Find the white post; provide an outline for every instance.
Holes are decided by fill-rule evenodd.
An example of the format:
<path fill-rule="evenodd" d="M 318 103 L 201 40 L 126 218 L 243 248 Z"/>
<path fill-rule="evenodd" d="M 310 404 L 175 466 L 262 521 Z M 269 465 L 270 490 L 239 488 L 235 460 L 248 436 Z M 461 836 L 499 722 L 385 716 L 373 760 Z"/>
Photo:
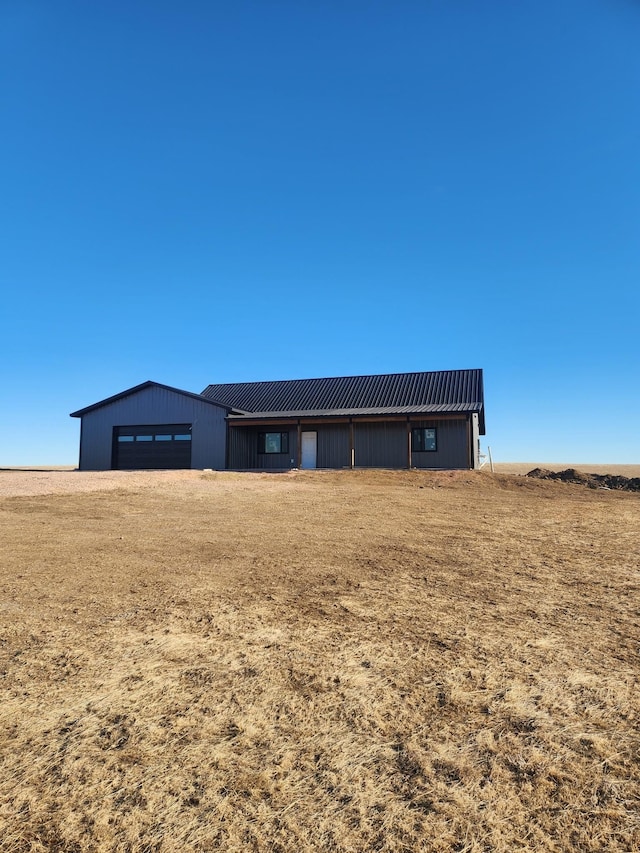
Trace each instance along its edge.
<path fill-rule="evenodd" d="M 494 468 L 492 458 L 491 449 L 489 445 L 488 447 L 488 452 L 490 464 L 490 469 L 493 474 L 494 472 Z"/>

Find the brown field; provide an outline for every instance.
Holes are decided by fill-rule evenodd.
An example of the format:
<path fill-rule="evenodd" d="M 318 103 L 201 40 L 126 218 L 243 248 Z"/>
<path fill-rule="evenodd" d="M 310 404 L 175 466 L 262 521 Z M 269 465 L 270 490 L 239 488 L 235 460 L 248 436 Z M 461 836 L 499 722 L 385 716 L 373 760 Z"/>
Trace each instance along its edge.
<path fill-rule="evenodd" d="M 640 496 L 490 472 L 479 472 L 294 472 L 280 475 L 186 472 L 2 472 L 0 508 L 0 851 L 137 853 L 222 850 L 273 853 L 320 851 L 630 851 L 640 849 L 640 571 Z"/>

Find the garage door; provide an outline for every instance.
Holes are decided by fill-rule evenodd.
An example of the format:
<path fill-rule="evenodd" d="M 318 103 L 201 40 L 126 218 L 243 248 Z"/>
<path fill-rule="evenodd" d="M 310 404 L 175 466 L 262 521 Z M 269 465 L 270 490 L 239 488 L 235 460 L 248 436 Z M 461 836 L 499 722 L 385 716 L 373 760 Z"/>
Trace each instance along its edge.
<path fill-rule="evenodd" d="M 164 424 L 151 426 L 147 425 L 121 426 L 114 427 L 113 446 L 113 468 L 123 470 L 146 469 L 187 469 L 191 467 L 191 424 Z"/>

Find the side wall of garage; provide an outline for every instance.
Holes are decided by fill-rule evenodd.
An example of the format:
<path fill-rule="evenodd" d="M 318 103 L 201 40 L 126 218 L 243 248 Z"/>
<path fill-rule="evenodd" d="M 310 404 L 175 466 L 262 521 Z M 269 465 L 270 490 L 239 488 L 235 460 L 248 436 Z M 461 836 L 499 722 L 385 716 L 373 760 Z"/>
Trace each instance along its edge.
<path fill-rule="evenodd" d="M 220 470 L 225 468 L 226 416 L 227 412 L 225 408 L 161 387 L 152 386 L 141 390 L 82 415 L 79 466 L 80 470 L 111 470 L 114 427 L 163 424 L 191 424 L 191 468 L 210 468 Z"/>

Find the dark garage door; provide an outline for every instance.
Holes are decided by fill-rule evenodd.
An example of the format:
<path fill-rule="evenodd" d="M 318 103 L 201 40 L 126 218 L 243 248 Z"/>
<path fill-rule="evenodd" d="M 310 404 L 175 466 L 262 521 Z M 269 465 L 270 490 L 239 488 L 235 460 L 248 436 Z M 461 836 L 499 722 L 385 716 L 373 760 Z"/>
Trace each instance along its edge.
<path fill-rule="evenodd" d="M 191 424 L 166 424 L 150 426 L 144 425 L 114 427 L 113 444 L 113 468 L 123 470 L 146 469 L 187 469 L 191 467 Z"/>

